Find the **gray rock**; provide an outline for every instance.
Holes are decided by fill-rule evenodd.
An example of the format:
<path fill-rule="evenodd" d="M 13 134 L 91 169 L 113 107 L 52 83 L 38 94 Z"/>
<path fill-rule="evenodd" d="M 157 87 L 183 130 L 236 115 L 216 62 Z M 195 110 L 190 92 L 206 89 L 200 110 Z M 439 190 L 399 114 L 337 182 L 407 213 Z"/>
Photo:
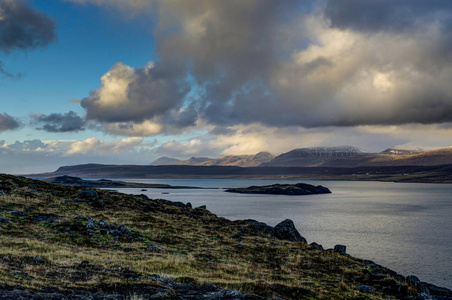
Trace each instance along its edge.
<path fill-rule="evenodd" d="M 45 259 L 39 256 L 34 256 L 33 259 L 32 259 L 35 264 L 45 264 Z"/>
<path fill-rule="evenodd" d="M 358 290 L 363 293 L 373 294 L 371 293 L 373 293 L 373 289 L 369 286 L 365 285 L 359 285 L 355 288 Z"/>
<path fill-rule="evenodd" d="M 295 226 L 292 220 L 288 219 L 286 219 L 274 227 L 274 231 L 275 235 L 278 239 L 291 241 L 296 242 L 307 243 L 306 239 L 300 235 L 300 234 L 295 227 Z"/>
<path fill-rule="evenodd" d="M 334 248 L 334 252 L 338 253 L 342 255 L 345 255 L 346 253 L 346 246 L 344 245 L 335 245 Z"/>
<path fill-rule="evenodd" d="M 28 214 L 26 212 L 22 211 L 11 211 L 11 214 L 21 216 L 28 216 Z"/>
<path fill-rule="evenodd" d="M 405 280 L 409 285 L 416 286 L 420 284 L 421 283 L 418 277 L 414 276 L 415 275 L 410 275 L 406 277 Z"/>
<path fill-rule="evenodd" d="M 0 191 L 0 196 L 6 196 L 6 194 L 2 191 Z"/>
<path fill-rule="evenodd" d="M 318 244 L 315 242 L 314 242 L 310 244 L 311 248 L 315 250 L 324 250 L 323 246 L 319 244 Z"/>
<path fill-rule="evenodd" d="M 150 297 L 150 299 L 164 299 L 168 298 L 166 296 L 163 292 L 159 292 L 155 294 Z"/>
<path fill-rule="evenodd" d="M 98 195 L 97 191 L 96 191 L 92 189 L 86 189 L 88 190 L 84 190 L 80 192 L 79 192 L 78 196 L 83 199 L 90 200 L 96 200 L 98 199 Z"/>
<path fill-rule="evenodd" d="M 11 224 L 9 220 L 4 217 L 0 217 L 0 223 L 9 225 L 10 224 Z"/>

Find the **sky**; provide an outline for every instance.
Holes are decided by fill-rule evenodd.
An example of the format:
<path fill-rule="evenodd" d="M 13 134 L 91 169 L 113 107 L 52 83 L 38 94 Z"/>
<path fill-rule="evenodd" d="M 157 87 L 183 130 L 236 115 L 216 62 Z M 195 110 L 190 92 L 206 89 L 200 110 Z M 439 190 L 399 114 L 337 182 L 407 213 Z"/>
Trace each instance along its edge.
<path fill-rule="evenodd" d="M 263 150 L 277 155 L 296 148 L 352 145 L 366 152 L 379 152 L 394 146 L 429 149 L 452 146 L 452 1 L 446 0 L 154 0 L 0 0 L 0 172 L 19 174 L 53 171 L 60 166 L 88 163 L 147 164 L 162 156 L 184 159 L 194 156 L 220 157 L 227 155 L 255 154 Z"/>

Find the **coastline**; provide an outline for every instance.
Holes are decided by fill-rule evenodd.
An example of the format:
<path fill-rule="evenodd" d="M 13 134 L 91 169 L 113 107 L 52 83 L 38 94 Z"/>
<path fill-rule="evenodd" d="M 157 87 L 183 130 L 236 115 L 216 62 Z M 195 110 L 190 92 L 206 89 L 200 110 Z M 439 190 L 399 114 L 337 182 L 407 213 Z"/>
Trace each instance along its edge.
<path fill-rule="evenodd" d="M 180 240 L 178 230 L 173 233 L 167 229 L 173 227 L 177 224 L 179 218 L 183 219 L 185 228 L 180 227 L 181 232 L 201 231 L 192 243 L 201 238 L 204 244 L 198 251 L 204 252 L 210 247 L 220 247 L 215 250 L 216 255 L 212 256 L 207 256 L 206 260 L 184 261 L 182 265 L 200 264 L 204 269 L 213 263 L 217 265 L 221 262 L 215 256 L 222 257 L 225 250 L 230 251 L 239 257 L 243 255 L 250 257 L 259 265 L 261 264 L 258 253 L 269 253 L 269 257 L 265 256 L 262 262 L 266 266 L 263 270 L 275 270 L 268 263 L 276 259 L 284 265 L 300 256 L 308 260 L 314 259 L 310 268 L 306 265 L 302 268 L 305 280 L 316 282 L 313 287 L 310 283 L 303 283 L 296 290 L 309 299 L 313 298 L 313 293 L 341 293 L 345 295 L 372 295 L 373 299 L 379 299 L 380 295 L 391 293 L 395 295 L 401 295 L 415 291 L 417 295 L 424 292 L 433 293 L 442 293 L 449 296 L 450 290 L 444 289 L 421 282 L 414 277 L 404 277 L 379 265 L 346 255 L 340 250 L 322 250 L 320 246 L 315 244 L 308 245 L 300 241 L 288 241 L 275 233 L 275 228 L 262 223 L 251 220 L 231 221 L 217 216 L 202 208 L 192 208 L 189 204 L 160 200 L 154 200 L 141 196 L 132 196 L 106 191 L 97 190 L 97 197 L 90 198 L 94 193 L 83 193 L 83 188 L 51 186 L 41 182 L 31 181 L 26 179 L 7 177 L 7 180 L 1 180 L 2 187 L 8 195 L 14 188 L 16 197 L 22 196 L 27 197 L 29 201 L 49 205 L 55 209 L 63 209 L 66 216 L 58 217 L 56 224 L 62 224 L 62 228 L 67 228 L 65 224 L 69 224 L 70 232 L 77 238 L 87 239 L 83 245 L 78 242 L 73 246 L 80 247 L 87 247 L 86 250 L 93 249 L 115 253 L 115 248 L 110 248 L 109 241 L 100 248 L 94 244 L 90 245 L 98 238 L 91 236 L 88 228 L 96 228 L 96 226 L 103 226 L 99 220 L 99 213 L 105 217 L 105 210 L 117 217 L 108 221 L 110 225 L 116 218 L 123 218 L 126 227 L 135 226 L 127 219 L 130 214 L 140 218 L 148 218 L 152 216 L 152 227 L 156 230 L 157 224 L 169 224 L 158 228 L 167 235 Z M 53 223 L 47 223 L 49 227 L 36 226 L 32 220 L 38 212 L 37 206 L 34 211 L 29 211 L 26 216 L 21 217 L 10 210 L 4 210 L 2 216 L 10 221 L 12 227 L 8 227 L 6 232 L 1 230 L 2 234 L 14 233 L 19 234 L 24 230 L 21 226 L 30 226 L 29 230 L 37 230 L 43 234 L 56 229 L 58 233 L 60 226 Z M 150 233 L 136 231 L 141 235 L 151 234 L 148 238 L 159 240 L 160 246 L 153 241 L 151 248 L 162 256 L 172 255 L 173 247 L 186 247 L 191 245 L 179 242 L 171 242 L 172 238 L 155 236 Z M 71 199 L 75 194 L 84 201 L 71 201 L 66 204 L 61 204 L 53 198 L 42 200 L 43 192 L 51 189 L 53 194 L 61 192 Z M 58 263 L 55 265 L 54 257 L 44 253 L 38 253 L 38 257 L 42 255 L 44 263 L 36 265 L 59 268 Z M 144 252 L 133 250 L 134 255 L 152 258 L 154 252 Z M 287 276 L 300 276 L 292 272 L 285 274 L 280 274 L 272 279 L 278 281 L 279 275 L 283 281 L 288 280 Z M 269 289 L 275 293 L 279 290 L 287 292 L 289 287 L 280 286 L 275 290 L 269 286 L 265 285 L 265 289 Z M 79 214 L 82 210 L 93 217 L 74 218 L 70 217 Z M 210 275 L 200 283 L 209 281 L 218 284 L 218 279 Z M 159 277 L 141 278 L 139 282 L 145 281 L 148 285 Z M 195 221 L 195 224 L 200 224 L 198 220 L 202 220 L 202 227 L 196 229 L 187 223 Z M 304 297 L 293 296 L 289 293 L 283 298 L 290 299 L 304 299 Z M 125 241 L 118 243 L 119 249 L 130 247 Z M 223 287 L 237 287 L 232 281 Z M 345 265 L 350 272 L 354 268 L 352 273 L 343 274 Z M 90 259 L 99 264 L 99 259 L 90 255 Z M 135 209 L 148 210 L 147 213 L 139 213 Z M 60 234 L 63 239 L 68 233 L 63 230 Z M 73 213 L 68 214 L 67 208 L 76 209 Z M 328 266 L 329 272 L 325 272 L 323 268 L 334 262 L 335 263 Z M 249 286 L 243 290 L 249 292 L 254 291 Z M 321 280 L 314 279 L 313 274 L 320 276 Z M 325 264 L 321 261 L 315 261 L 321 258 L 329 263 Z M 31 260 L 31 269 L 37 264 Z M 289 264 L 290 268 L 297 268 L 297 265 Z M 166 219 L 171 216 L 172 222 L 168 223 Z M 259 266 L 253 273 L 260 273 Z M 157 218 L 162 218 L 160 222 L 155 223 Z M 16 182 L 14 187 L 10 185 L 12 181 Z M 262 286 L 255 291 L 263 291 Z M 136 241 L 138 249 L 141 242 Z M 123 252 L 127 258 L 131 255 Z M 132 237 L 136 240 L 140 235 Z M 343 278 L 337 281 L 333 278 Z M 193 287 L 200 286 L 192 283 Z M 46 207 L 39 207 L 40 211 Z M 394 278 L 388 282 L 387 278 Z M 11 202 L 10 206 L 17 205 Z M 372 290 L 370 294 L 368 287 Z M 292 228 L 292 232 L 297 229 Z M 40 243 L 37 239 L 36 243 Z"/>

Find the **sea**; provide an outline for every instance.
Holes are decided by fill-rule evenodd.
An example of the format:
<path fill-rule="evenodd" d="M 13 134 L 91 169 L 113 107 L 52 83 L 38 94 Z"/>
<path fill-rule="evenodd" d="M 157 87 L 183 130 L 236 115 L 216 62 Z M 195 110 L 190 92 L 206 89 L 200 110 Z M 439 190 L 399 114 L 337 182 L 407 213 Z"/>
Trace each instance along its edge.
<path fill-rule="evenodd" d="M 165 184 L 176 186 L 197 186 L 205 189 L 149 189 L 145 191 L 135 188 L 116 189 L 120 192 L 130 194 L 144 194 L 153 199 L 159 198 L 186 203 L 190 202 L 194 207 L 204 205 L 213 213 L 231 220 L 244 219 L 254 219 L 273 226 L 285 219 L 291 219 L 302 236 L 306 238 L 308 243 L 315 242 L 326 248 L 333 248 L 336 244 L 347 245 L 347 254 L 369 260 L 389 268 L 405 276 L 414 274 L 421 280 L 440 286 L 452 289 L 452 184 L 401 183 L 360 181 L 315 181 L 305 180 L 301 182 L 328 187 L 332 194 L 301 196 L 241 194 L 224 192 L 224 188 L 245 187 L 253 185 L 267 185 L 277 183 L 295 183 L 300 181 L 276 180 L 190 179 L 128 179 L 124 181 Z"/>

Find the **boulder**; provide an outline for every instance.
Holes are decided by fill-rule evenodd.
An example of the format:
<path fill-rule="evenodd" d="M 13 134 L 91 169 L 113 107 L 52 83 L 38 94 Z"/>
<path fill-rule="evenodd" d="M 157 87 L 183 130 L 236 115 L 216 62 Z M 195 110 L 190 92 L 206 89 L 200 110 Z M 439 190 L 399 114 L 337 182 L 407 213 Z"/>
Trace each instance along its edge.
<path fill-rule="evenodd" d="M 292 220 L 288 219 L 286 219 L 274 227 L 274 232 L 275 236 L 279 239 L 297 242 L 307 243 L 306 239 L 300 235 L 300 234 L 295 227 L 295 226 Z"/>
<path fill-rule="evenodd" d="M 355 288 L 358 290 L 363 293 L 373 294 L 371 293 L 373 293 L 373 289 L 369 286 L 365 285 L 359 285 Z"/>
<path fill-rule="evenodd" d="M 318 244 L 315 242 L 311 243 L 310 245 L 313 250 L 324 250 L 323 246 L 319 244 Z"/>
<path fill-rule="evenodd" d="M 86 189 L 88 190 L 84 190 L 80 192 L 79 192 L 78 196 L 82 199 L 91 200 L 97 200 L 98 198 L 98 192 L 93 189 Z"/>
<path fill-rule="evenodd" d="M 334 248 L 334 252 L 338 253 L 342 255 L 345 255 L 346 253 L 346 246 L 344 245 L 335 245 Z"/>
<path fill-rule="evenodd" d="M 11 224 L 8 219 L 4 218 L 5 217 L 0 217 L 0 224 L 7 224 L 7 225 Z"/>

